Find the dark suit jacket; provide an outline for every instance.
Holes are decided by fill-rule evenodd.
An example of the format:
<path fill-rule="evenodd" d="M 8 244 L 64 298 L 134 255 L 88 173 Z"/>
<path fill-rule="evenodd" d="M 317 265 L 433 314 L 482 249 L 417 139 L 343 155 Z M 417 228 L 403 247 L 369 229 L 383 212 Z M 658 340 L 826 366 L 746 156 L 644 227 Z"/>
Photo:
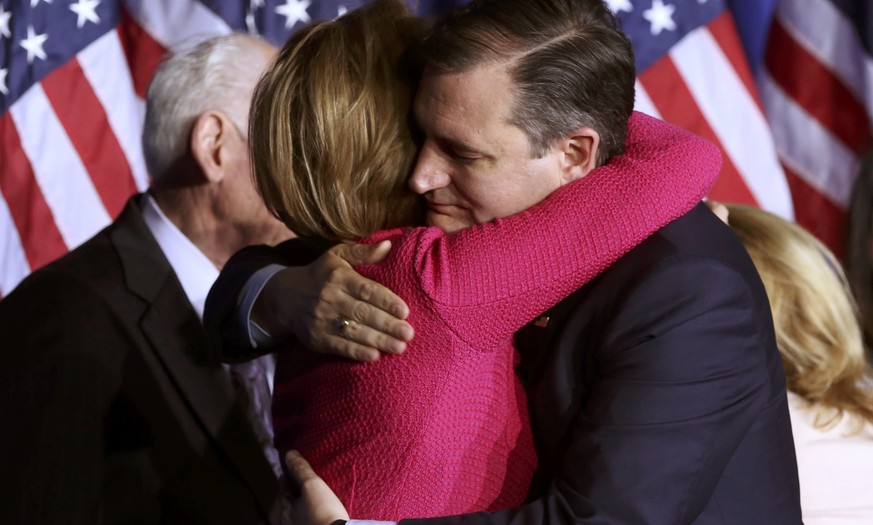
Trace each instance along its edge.
<path fill-rule="evenodd" d="M 480 513 L 448 518 L 405 520 L 401 523 L 456 524 L 523 524 L 548 523 L 702 525 L 798 525 L 801 521 L 796 463 L 787 406 L 784 376 L 776 346 L 767 297 L 751 261 L 731 230 L 702 205 L 670 224 L 614 264 L 605 273 L 545 314 L 549 322 L 534 322 L 517 335 L 522 358 L 521 375 L 527 386 L 533 427 L 541 464 L 528 505 L 496 513 Z M 268 252 L 261 250 L 250 258 L 265 262 Z M 232 348 L 238 358 L 242 352 L 238 339 Z"/>
<path fill-rule="evenodd" d="M 73 252 L 29 276 L 0 305 L 0 327 L 5 347 L 0 375 L 0 523 L 210 523 L 250 524 L 274 521 L 277 483 L 222 366 L 176 276 L 143 221 L 137 195 L 114 223 Z"/>

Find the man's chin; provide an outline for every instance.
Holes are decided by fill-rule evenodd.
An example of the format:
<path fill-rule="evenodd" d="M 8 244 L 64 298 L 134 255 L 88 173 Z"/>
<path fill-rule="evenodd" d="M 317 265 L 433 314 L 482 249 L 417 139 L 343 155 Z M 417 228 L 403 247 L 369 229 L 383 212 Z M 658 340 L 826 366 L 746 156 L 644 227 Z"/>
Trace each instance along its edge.
<path fill-rule="evenodd" d="M 429 226 L 436 227 L 450 234 L 469 227 L 472 225 L 455 217 L 447 215 L 428 211 L 425 222 Z"/>

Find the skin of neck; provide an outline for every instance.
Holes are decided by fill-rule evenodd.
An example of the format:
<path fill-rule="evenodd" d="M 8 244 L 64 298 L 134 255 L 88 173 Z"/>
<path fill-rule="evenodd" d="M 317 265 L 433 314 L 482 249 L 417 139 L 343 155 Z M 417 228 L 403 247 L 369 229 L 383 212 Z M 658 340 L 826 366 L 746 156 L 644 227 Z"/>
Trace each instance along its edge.
<path fill-rule="evenodd" d="M 194 187 L 167 189 L 151 192 L 158 205 L 170 221 L 201 251 L 210 259 L 217 268 L 221 269 L 228 259 L 238 250 L 251 243 L 243 229 L 218 216 L 213 193 L 206 187 Z"/>

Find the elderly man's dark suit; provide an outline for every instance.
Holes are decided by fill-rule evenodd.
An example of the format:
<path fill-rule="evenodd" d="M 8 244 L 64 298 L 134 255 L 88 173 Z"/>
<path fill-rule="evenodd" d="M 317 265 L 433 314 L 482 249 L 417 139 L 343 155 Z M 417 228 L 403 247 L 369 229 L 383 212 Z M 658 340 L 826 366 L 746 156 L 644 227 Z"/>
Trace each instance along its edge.
<path fill-rule="evenodd" d="M 231 523 L 239 525 L 274 521 L 277 483 L 232 386 L 178 280 L 141 217 L 141 196 L 136 196 L 114 223 L 77 249 L 28 277 L 0 305 L 0 326 L 5 348 L 0 375 L 0 495 L 0 523 L 48 524 L 53 523 Z"/>
<path fill-rule="evenodd" d="M 734 234 L 702 204 L 655 233 L 593 281 L 516 334 L 522 361 L 519 372 L 526 386 L 540 466 L 528 505 L 499 512 L 405 521 L 400 524 L 483 524 L 736 525 L 799 525 L 801 520 L 796 462 L 787 405 L 784 375 L 776 345 L 767 297 L 752 262 Z M 258 268 L 272 262 L 305 263 L 300 243 L 287 242 L 275 249 L 254 246 L 233 257 L 207 300 L 207 323 L 222 332 L 224 355 L 237 360 L 252 353 L 231 312 L 242 283 Z"/>

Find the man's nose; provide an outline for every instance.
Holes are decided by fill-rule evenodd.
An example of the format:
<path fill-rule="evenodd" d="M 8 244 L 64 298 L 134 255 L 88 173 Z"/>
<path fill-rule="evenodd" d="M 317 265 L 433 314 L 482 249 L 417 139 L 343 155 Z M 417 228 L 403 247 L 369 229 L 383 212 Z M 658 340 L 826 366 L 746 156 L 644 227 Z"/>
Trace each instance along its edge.
<path fill-rule="evenodd" d="M 417 194 L 424 194 L 430 191 L 448 186 L 450 182 L 450 176 L 444 161 L 443 161 L 438 153 L 434 151 L 432 147 L 425 145 L 420 152 L 417 162 L 409 183 L 411 190 Z"/>

